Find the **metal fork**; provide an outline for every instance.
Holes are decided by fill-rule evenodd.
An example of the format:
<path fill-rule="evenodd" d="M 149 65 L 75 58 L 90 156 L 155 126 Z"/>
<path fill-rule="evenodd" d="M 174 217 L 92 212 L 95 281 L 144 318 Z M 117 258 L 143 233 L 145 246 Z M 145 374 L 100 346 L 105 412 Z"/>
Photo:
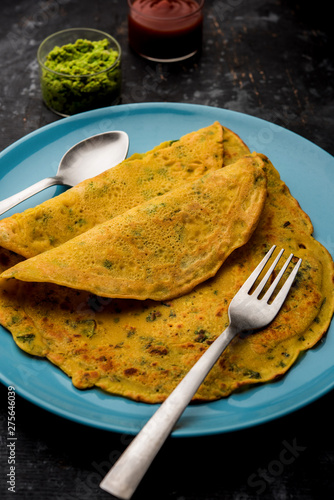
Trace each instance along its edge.
<path fill-rule="evenodd" d="M 238 333 L 259 329 L 269 324 L 278 313 L 288 293 L 298 271 L 302 260 L 299 259 L 273 301 L 268 303 L 294 255 L 291 253 L 275 279 L 263 296 L 259 298 L 283 253 L 283 248 L 279 253 L 254 292 L 249 293 L 276 248 L 275 244 L 265 256 L 231 301 L 228 311 L 229 325 L 225 330 L 210 346 L 141 430 L 111 469 L 100 484 L 101 488 L 117 497 L 126 500 L 130 499 L 154 458 L 206 376 L 227 346 Z"/>

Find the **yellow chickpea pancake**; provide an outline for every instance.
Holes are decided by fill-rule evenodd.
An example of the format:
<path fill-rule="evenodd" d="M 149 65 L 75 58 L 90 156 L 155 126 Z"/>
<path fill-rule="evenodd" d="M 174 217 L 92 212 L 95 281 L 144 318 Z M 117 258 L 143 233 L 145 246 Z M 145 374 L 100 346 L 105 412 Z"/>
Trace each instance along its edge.
<path fill-rule="evenodd" d="M 0 278 L 0 324 L 12 334 L 17 345 L 31 355 L 45 357 L 67 374 L 78 389 L 85 389 L 96 386 L 109 393 L 148 403 L 159 403 L 165 399 L 213 341 L 228 325 L 228 307 L 232 298 L 271 246 L 275 244 L 303 259 L 302 265 L 287 299 L 278 315 L 268 327 L 246 336 L 236 337 L 219 359 L 195 395 L 194 401 L 212 401 L 229 395 L 240 388 L 273 380 L 287 372 L 302 352 L 315 346 L 328 330 L 334 312 L 334 267 L 332 258 L 325 248 L 312 237 L 313 229 L 311 221 L 296 201 L 272 164 L 264 155 L 252 154 L 267 181 L 267 196 L 255 229 L 249 239 L 229 255 L 214 276 L 175 298 L 162 300 L 141 300 L 103 297 L 90 292 L 44 282 L 27 282 L 14 279 Z M 36 254 L 64 243 L 63 238 L 71 239 L 64 226 L 70 221 L 68 213 L 59 223 L 63 228 L 63 235 L 57 244 L 45 244 L 53 225 L 49 220 L 44 233 L 39 222 L 36 231 L 44 242 L 44 250 L 33 244 L 33 231 L 35 212 L 29 218 L 9 218 L 1 227 L 3 240 L 5 228 L 10 248 L 0 248 L 0 272 L 4 272 L 24 261 L 23 257 L 14 253 L 17 242 L 23 245 L 26 236 L 29 253 Z M 249 154 L 248 149 L 237 135 L 222 126 L 223 134 L 222 170 L 226 170 L 241 157 Z M 146 201 L 155 197 L 141 192 L 141 178 L 146 190 L 151 185 L 146 168 L 154 164 L 154 153 L 149 153 L 153 162 L 142 165 L 135 187 L 140 193 L 136 199 L 136 205 L 143 203 L 142 208 L 151 205 Z M 174 189 L 187 180 L 200 184 L 202 176 L 221 168 L 205 168 L 202 163 L 195 177 L 174 176 Z M 155 148 L 159 156 L 174 144 L 166 143 Z M 216 135 L 207 133 L 203 141 L 208 145 L 204 149 L 214 148 L 210 140 Z M 76 211 L 76 202 L 85 193 L 84 188 L 81 195 L 73 198 L 71 208 Z M 55 204 L 53 214 L 65 209 L 63 203 Z M 8 229 L 13 221 L 17 224 L 12 234 Z M 135 155 L 132 161 L 143 159 L 146 155 Z M 87 230 L 99 223 L 93 219 Z M 107 218 L 121 217 L 119 212 Z M 201 142 L 202 133 L 198 132 L 197 139 Z M 14 233 L 17 229 L 19 236 L 16 242 Z M 124 205 L 124 212 L 132 208 Z M 125 176 L 124 181 L 133 182 Z M 157 177 L 163 182 L 166 177 Z"/>
<path fill-rule="evenodd" d="M 105 297 L 164 300 L 170 299 L 188 292 L 198 284 L 213 276 L 233 250 L 245 244 L 253 233 L 262 211 L 266 197 L 266 177 L 262 168 L 263 162 L 259 155 L 249 155 L 226 167 L 209 173 L 194 182 L 185 184 L 128 211 L 123 214 L 95 227 L 58 247 L 26 260 L 3 273 L 1 277 L 38 282 L 48 282 L 86 291 Z"/>
<path fill-rule="evenodd" d="M 242 284 L 273 244 L 286 249 L 287 256 L 291 252 L 304 261 L 283 308 L 268 327 L 250 335 L 235 338 L 217 362 L 195 396 L 194 400 L 210 401 L 225 397 L 242 387 L 267 382 L 281 376 L 294 364 L 301 352 L 311 348 L 321 339 L 329 327 L 334 307 L 333 280 L 334 275 L 333 260 L 325 248 L 312 237 L 313 228 L 310 220 L 293 197 L 270 161 L 261 154 L 267 181 L 267 197 L 257 227 L 248 241 L 229 256 L 214 277 L 198 285 L 192 291 L 172 300 L 163 301 L 104 298 L 90 293 L 52 284 L 0 279 L 0 323 L 11 332 L 16 343 L 28 353 L 46 357 L 70 376 L 75 387 L 82 389 L 96 386 L 110 393 L 149 403 L 162 402 L 209 346 L 228 324 L 228 304 Z M 18 257 L 4 250 L 2 270 L 7 269 L 17 263 Z"/>
<path fill-rule="evenodd" d="M 0 221 L 0 246 L 28 258 L 55 247 L 103 222 L 112 218 L 147 200 L 165 193 L 181 183 L 190 181 L 200 177 L 210 171 L 220 169 L 223 164 L 223 127 L 216 122 L 209 126 L 185 135 L 178 140 L 166 141 L 147 153 L 133 155 L 116 166 L 93 178 L 84 181 L 53 198 L 35 207 L 13 215 Z M 235 160 L 239 150 L 240 155 L 246 154 L 246 147 L 238 137 L 230 131 L 226 131 L 226 138 L 224 146 L 227 150 L 227 161 Z"/>
<path fill-rule="evenodd" d="M 28 317 L 22 306 L 23 297 L 19 293 L 26 290 L 16 286 L 12 280 L 4 280 L 0 279 L 0 324 L 6 328 L 9 329 L 17 345 L 24 351 L 32 355 L 43 356 L 47 353 L 47 349 L 45 348 L 42 333 L 37 330 L 32 318 Z M 17 263 L 23 260 L 23 257 L 0 247 L 0 272 Z"/>

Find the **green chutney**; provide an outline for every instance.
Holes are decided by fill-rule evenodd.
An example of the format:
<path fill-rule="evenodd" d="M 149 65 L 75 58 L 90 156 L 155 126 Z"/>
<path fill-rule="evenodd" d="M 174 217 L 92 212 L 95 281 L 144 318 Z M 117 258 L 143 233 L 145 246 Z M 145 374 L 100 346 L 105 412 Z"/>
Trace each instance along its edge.
<path fill-rule="evenodd" d="M 121 73 L 119 52 L 110 47 L 109 41 L 105 39 L 97 41 L 92 41 L 84 39 L 79 39 L 74 43 L 70 43 L 60 47 L 56 46 L 47 55 L 41 77 L 41 86 L 43 98 L 48 107 L 62 116 L 66 116 L 89 110 L 114 104 L 119 101 L 121 88 Z"/>

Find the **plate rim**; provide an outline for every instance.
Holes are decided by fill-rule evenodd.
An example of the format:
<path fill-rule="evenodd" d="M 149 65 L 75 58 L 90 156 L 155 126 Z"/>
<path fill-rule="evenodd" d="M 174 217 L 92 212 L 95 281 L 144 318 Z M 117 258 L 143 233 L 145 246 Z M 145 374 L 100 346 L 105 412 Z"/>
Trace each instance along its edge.
<path fill-rule="evenodd" d="M 321 155 L 327 155 L 327 160 L 333 160 L 332 155 L 306 138 L 280 125 L 274 124 L 264 119 L 237 111 L 201 104 L 172 102 L 146 102 L 144 103 L 137 103 L 121 104 L 114 107 L 102 108 L 82 113 L 66 118 L 59 119 L 27 134 L 5 148 L 0 154 L 0 163 L 9 154 L 26 143 L 35 139 L 55 128 L 61 130 L 67 126 L 62 124 L 79 124 L 86 120 L 93 121 L 102 115 L 109 112 L 112 114 L 121 115 L 123 110 L 129 110 L 129 113 L 146 109 L 160 109 L 171 112 L 175 109 L 179 111 L 186 109 L 201 114 L 207 111 L 221 113 L 233 117 L 239 118 L 243 122 L 249 120 L 260 125 L 273 126 L 284 131 L 297 140 L 303 141 L 312 148 L 316 148 Z M 175 429 L 172 434 L 173 437 L 190 437 L 210 435 L 240 430 L 262 424 L 276 419 L 298 410 L 318 399 L 329 392 L 334 388 L 334 379 L 310 395 L 302 401 L 296 401 L 291 405 L 264 417 L 255 418 L 251 421 L 228 426 L 221 428 L 217 426 L 200 430 L 185 427 Z M 136 434 L 139 429 L 132 429 L 127 426 L 113 425 L 107 425 L 102 422 L 93 422 L 88 418 L 71 414 L 66 410 L 40 400 L 35 394 L 29 394 L 23 387 L 16 387 L 16 392 L 31 403 L 59 416 L 84 425 L 105 430 L 130 434 Z M 9 378 L 2 371 L 0 366 L 0 382 L 5 385 L 11 383 Z M 247 390 L 256 390 L 260 386 L 256 385 Z M 153 410 L 158 405 L 150 405 Z M 5 329 L 0 326 L 0 332 Z M 216 402 L 203 404 L 215 404 Z M 285 377 L 291 372 L 289 370 Z"/>

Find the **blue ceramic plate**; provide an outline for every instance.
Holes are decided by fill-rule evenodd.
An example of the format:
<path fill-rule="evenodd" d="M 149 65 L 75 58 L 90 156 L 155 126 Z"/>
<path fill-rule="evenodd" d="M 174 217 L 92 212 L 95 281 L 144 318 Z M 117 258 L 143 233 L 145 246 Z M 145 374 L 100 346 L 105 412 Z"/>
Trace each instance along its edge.
<path fill-rule="evenodd" d="M 176 139 L 185 134 L 210 124 L 217 120 L 237 133 L 251 149 L 266 154 L 271 160 L 302 207 L 311 218 L 315 228 L 315 236 L 333 255 L 334 249 L 333 218 L 334 208 L 333 188 L 334 184 L 334 158 L 315 145 L 301 137 L 269 122 L 236 112 L 200 105 L 169 103 L 145 103 L 125 105 L 92 111 L 60 120 L 26 136 L 5 150 L 0 156 L 0 200 L 47 176 L 55 175 L 61 156 L 75 143 L 91 135 L 108 130 L 125 130 L 130 138 L 130 153 L 143 152 L 168 139 Z M 287 414 L 313 401 L 334 387 L 334 324 L 323 342 L 304 355 L 282 380 L 257 387 L 216 402 L 188 406 L 172 435 L 181 437 L 206 435 L 231 431 L 256 425 Z M 70 379 L 48 361 L 32 358 L 17 347 L 8 331 L 0 327 L 0 379 L 3 384 L 15 386 L 17 393 L 35 404 L 56 414 L 80 423 L 111 431 L 136 434 L 157 407 L 108 395 L 97 389 L 79 391 L 73 387 Z M 52 187 L 23 203 L 16 210 L 22 210 L 35 205 L 59 192 L 59 188 Z"/>

